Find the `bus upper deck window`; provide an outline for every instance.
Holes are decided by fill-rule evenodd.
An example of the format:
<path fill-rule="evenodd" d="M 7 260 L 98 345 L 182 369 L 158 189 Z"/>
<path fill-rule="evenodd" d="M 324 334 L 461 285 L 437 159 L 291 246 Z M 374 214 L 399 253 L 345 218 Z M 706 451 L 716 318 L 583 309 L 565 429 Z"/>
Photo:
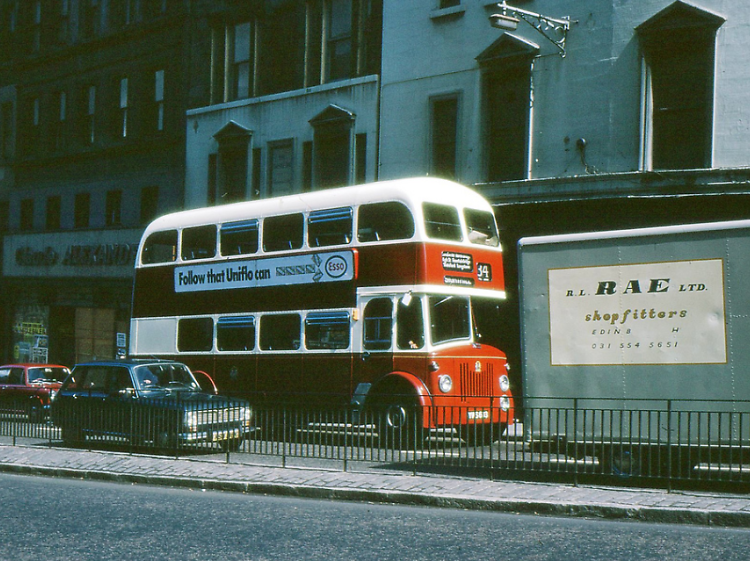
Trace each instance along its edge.
<path fill-rule="evenodd" d="M 464 215 L 468 229 L 469 235 L 469 239 L 472 243 L 497 247 L 499 244 L 499 238 L 495 221 L 494 215 L 490 212 L 467 208 L 464 211 Z"/>
<path fill-rule="evenodd" d="M 255 320 L 253 316 L 245 316 L 243 317 L 223 317 L 219 319 L 216 325 L 217 337 L 217 348 L 221 351 L 252 351 L 255 347 Z"/>
<path fill-rule="evenodd" d="M 259 241 L 259 223 L 257 219 L 238 222 L 226 223 L 221 226 L 220 233 L 220 239 L 221 255 L 226 256 L 249 254 L 253 254 L 258 251 Z"/>
<path fill-rule="evenodd" d="M 462 241 L 462 236 L 461 227 L 458 212 L 456 208 L 451 206 L 432 203 L 423 203 L 423 208 L 425 224 L 427 235 L 431 238 L 453 241 Z"/>
<path fill-rule="evenodd" d="M 216 255 L 216 227 L 213 225 L 186 228 L 182 231 L 182 239 L 181 256 L 183 260 L 193 260 L 198 259 L 211 258 Z"/>
<path fill-rule="evenodd" d="M 304 216 L 300 212 L 299 214 L 293 214 L 269 217 L 264 220 L 263 229 L 263 248 L 266 252 L 290 250 L 302 248 L 303 242 Z"/>
<path fill-rule="evenodd" d="M 346 244 L 350 243 L 352 238 L 352 208 L 344 207 L 310 212 L 308 219 L 308 245 L 311 247 L 317 247 Z"/>
<path fill-rule="evenodd" d="M 410 210 L 402 203 L 393 201 L 389 202 L 363 204 L 358 211 L 358 220 L 357 237 L 360 242 L 366 242 L 405 239 L 411 238 L 415 231 L 414 220 Z"/>
<path fill-rule="evenodd" d="M 144 243 L 141 260 L 143 264 L 151 264 L 172 262 L 176 260 L 178 234 L 176 230 L 170 230 L 152 233 Z"/>

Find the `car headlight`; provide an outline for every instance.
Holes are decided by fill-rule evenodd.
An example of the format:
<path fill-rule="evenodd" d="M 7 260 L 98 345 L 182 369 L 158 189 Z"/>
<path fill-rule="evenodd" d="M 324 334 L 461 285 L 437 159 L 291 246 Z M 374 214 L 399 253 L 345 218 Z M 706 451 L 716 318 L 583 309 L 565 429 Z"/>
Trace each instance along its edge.
<path fill-rule="evenodd" d="M 240 417 L 242 421 L 246 424 L 250 423 L 252 419 L 252 408 L 248 407 L 243 407 L 240 411 Z"/>
<path fill-rule="evenodd" d="M 187 430 L 192 431 L 196 431 L 198 426 L 198 420 L 196 412 L 186 412 L 184 420 Z"/>
<path fill-rule="evenodd" d="M 510 384 L 509 379 L 507 375 L 501 375 L 499 378 L 499 386 L 501 391 L 504 392 L 508 392 L 510 388 Z"/>
<path fill-rule="evenodd" d="M 446 393 L 450 392 L 452 388 L 452 379 L 449 375 L 445 374 L 438 377 L 438 385 L 441 392 Z"/>

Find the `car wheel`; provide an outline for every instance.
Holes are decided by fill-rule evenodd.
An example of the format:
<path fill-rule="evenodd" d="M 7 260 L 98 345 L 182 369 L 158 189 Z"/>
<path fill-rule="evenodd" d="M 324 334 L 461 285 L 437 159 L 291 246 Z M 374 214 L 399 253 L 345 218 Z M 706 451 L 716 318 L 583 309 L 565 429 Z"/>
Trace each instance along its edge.
<path fill-rule="evenodd" d="M 42 421 L 44 417 L 44 409 L 42 403 L 37 399 L 33 399 L 29 405 L 28 414 L 28 418 L 29 422 L 33 423 L 37 423 Z"/>
<path fill-rule="evenodd" d="M 157 449 L 167 452 L 175 452 L 177 448 L 177 437 L 173 432 L 164 430 L 158 433 L 156 437 L 155 446 L 156 444 Z"/>
<path fill-rule="evenodd" d="M 76 427 L 61 427 L 61 435 L 63 443 L 67 446 L 74 446 L 83 442 L 85 438 L 80 428 Z"/>
<path fill-rule="evenodd" d="M 242 445 L 242 439 L 238 438 L 229 438 L 221 443 L 222 450 L 225 452 L 235 452 L 239 451 Z"/>

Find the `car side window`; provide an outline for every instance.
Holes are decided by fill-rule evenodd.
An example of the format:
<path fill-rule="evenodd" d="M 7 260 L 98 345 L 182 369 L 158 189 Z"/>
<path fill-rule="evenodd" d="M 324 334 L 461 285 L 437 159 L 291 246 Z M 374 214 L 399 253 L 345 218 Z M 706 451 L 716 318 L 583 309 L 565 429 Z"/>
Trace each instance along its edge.
<path fill-rule="evenodd" d="M 7 384 L 9 379 L 10 372 L 10 368 L 3 368 L 1 369 L 0 370 L 0 384 Z"/>
<path fill-rule="evenodd" d="M 23 368 L 11 368 L 8 383 L 15 385 L 22 385 L 24 382 L 24 378 L 23 374 L 24 372 Z"/>
<path fill-rule="evenodd" d="M 126 389 L 132 389 L 133 385 L 129 371 L 125 368 L 119 367 L 115 367 L 110 370 L 108 381 L 108 392 L 113 393 Z"/>

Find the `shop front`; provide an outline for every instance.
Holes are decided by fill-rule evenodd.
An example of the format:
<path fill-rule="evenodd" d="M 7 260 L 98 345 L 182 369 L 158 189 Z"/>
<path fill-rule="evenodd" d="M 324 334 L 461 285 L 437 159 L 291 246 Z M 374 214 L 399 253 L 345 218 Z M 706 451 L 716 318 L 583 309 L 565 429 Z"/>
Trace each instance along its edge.
<path fill-rule="evenodd" d="M 141 230 L 102 230 L 98 231 L 8 235 L 4 239 L 2 288 L 0 299 L 2 327 L 0 358 L 3 362 L 59 363 L 69 366 L 87 360 L 116 358 L 127 353 L 133 268 Z"/>

